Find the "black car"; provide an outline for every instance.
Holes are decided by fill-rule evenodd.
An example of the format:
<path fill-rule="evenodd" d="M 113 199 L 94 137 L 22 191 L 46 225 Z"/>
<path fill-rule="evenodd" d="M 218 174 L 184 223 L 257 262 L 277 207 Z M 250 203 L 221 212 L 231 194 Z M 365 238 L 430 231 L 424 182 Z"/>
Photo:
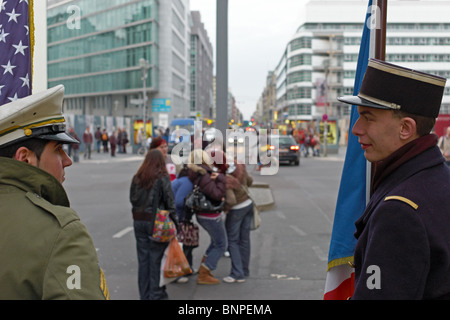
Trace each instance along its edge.
<path fill-rule="evenodd" d="M 300 147 L 295 140 L 292 135 L 281 135 L 277 136 L 273 135 L 271 137 L 271 145 L 270 149 L 276 154 L 278 153 L 278 158 L 280 162 L 289 162 L 295 164 L 297 167 L 300 163 Z M 275 148 L 276 144 L 275 139 L 279 140 L 278 141 L 278 150 Z"/>

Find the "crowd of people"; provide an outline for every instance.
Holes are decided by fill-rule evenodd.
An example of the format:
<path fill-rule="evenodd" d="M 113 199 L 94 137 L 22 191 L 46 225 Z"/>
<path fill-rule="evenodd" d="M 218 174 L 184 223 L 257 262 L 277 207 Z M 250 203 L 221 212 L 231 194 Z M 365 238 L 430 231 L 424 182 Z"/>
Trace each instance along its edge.
<path fill-rule="evenodd" d="M 99 153 L 110 153 L 111 157 L 116 157 L 116 151 L 123 154 L 127 154 L 127 146 L 129 142 L 128 134 L 125 128 L 119 128 L 108 133 L 106 129 L 101 130 L 99 126 L 93 134 L 87 125 L 81 139 L 79 137 L 72 127 L 69 128 L 68 133 L 77 140 L 84 145 L 84 159 L 91 159 L 93 148 Z M 79 145 L 68 145 L 68 154 L 75 162 L 79 162 Z"/>
<path fill-rule="evenodd" d="M 189 276 L 197 274 L 197 285 L 218 285 L 221 281 L 213 275 L 219 260 L 228 251 L 231 259 L 230 275 L 221 280 L 227 283 L 242 283 L 249 275 L 250 251 L 250 225 L 253 214 L 253 203 L 246 190 L 252 184 L 253 180 L 246 170 L 245 165 L 228 160 L 224 151 L 219 148 L 208 151 L 197 149 L 193 150 L 185 163 L 177 171 L 177 175 L 170 175 L 169 173 L 173 165 L 167 156 L 167 142 L 158 136 L 153 141 L 142 164 L 133 179 L 130 190 L 130 198 L 135 226 L 139 270 L 138 275 L 140 299 L 168 299 L 164 284 L 160 285 L 161 260 L 168 243 L 156 244 L 150 240 L 155 216 L 155 205 L 168 211 L 180 232 L 180 224 L 196 224 L 195 220 L 206 232 L 211 239 L 198 267 L 193 265 L 192 252 L 198 245 L 183 245 L 183 251 L 194 273 L 176 279 L 180 284 L 189 281 Z M 184 206 L 185 197 L 197 186 L 204 195 L 220 209 L 213 212 L 194 212 Z M 157 191 L 161 183 L 164 187 L 162 193 Z M 171 180 L 171 189 L 167 187 Z M 157 194 L 160 198 L 154 201 Z"/>

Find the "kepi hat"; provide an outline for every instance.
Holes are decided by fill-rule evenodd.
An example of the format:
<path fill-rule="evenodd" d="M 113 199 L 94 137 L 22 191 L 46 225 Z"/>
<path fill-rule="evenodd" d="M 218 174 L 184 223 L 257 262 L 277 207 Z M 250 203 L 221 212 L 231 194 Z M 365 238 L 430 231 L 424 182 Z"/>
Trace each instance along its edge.
<path fill-rule="evenodd" d="M 62 113 L 62 104 L 64 96 L 64 85 L 59 85 L 52 88 L 0 106 L 0 148 L 2 148 L 20 141 L 32 138 L 37 138 L 58 141 L 67 144 L 79 143 L 79 141 L 66 133 L 65 119 Z"/>
<path fill-rule="evenodd" d="M 357 96 L 345 96 L 336 98 L 340 101 L 354 105 L 370 107 L 389 110 L 398 110 L 421 116 L 436 118 L 438 117 L 446 82 L 445 78 L 405 68 L 379 60 L 370 58 L 361 86 L 360 90 Z"/>

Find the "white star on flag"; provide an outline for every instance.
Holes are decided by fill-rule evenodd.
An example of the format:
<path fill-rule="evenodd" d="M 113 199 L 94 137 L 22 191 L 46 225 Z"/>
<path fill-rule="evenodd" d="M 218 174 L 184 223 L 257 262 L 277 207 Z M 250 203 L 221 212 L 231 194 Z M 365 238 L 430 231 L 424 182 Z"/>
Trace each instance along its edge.
<path fill-rule="evenodd" d="M 28 0 L 0 0 L 0 109 L 3 104 L 31 95 L 32 89 L 32 57 L 31 52 L 32 46 L 30 37 L 33 33 L 30 17 L 30 9 Z M 38 1 L 46 1 L 44 0 L 35 0 Z"/>
<path fill-rule="evenodd" d="M 16 52 L 13 54 L 15 55 L 20 52 L 23 56 L 24 54 L 25 56 L 24 49 L 28 48 L 28 46 L 24 46 L 22 45 L 22 41 L 20 41 L 18 45 L 12 45 L 15 49 L 16 47 Z"/>
<path fill-rule="evenodd" d="M 21 15 L 22 14 L 15 13 L 15 9 L 12 9 L 14 10 L 10 13 L 5 13 L 10 17 L 8 21 L 9 23 L 12 19 L 13 20 L 17 23 L 18 23 L 17 18 L 17 17 Z"/>
<path fill-rule="evenodd" d="M 24 81 L 23 82 L 22 87 L 26 86 L 25 85 L 29 88 L 30 87 L 30 83 L 29 74 L 27 73 L 26 77 L 20 77 L 20 80 Z"/>
<path fill-rule="evenodd" d="M 6 74 L 8 72 L 12 75 L 14 75 L 12 69 L 16 68 L 16 66 L 12 66 L 10 62 L 9 60 L 7 65 L 0 65 L 5 69 L 3 74 Z"/>

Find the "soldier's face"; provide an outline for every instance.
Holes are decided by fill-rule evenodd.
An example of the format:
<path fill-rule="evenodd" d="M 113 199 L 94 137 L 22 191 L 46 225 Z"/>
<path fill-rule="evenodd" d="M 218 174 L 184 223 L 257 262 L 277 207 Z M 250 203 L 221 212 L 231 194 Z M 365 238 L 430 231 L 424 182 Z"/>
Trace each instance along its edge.
<path fill-rule="evenodd" d="M 358 141 L 364 151 L 364 155 L 369 162 L 376 162 L 384 159 L 403 145 L 400 137 L 400 133 L 402 126 L 401 120 L 393 115 L 393 111 L 366 107 L 358 106 L 359 117 L 352 129 L 352 133 L 358 137 Z"/>
<path fill-rule="evenodd" d="M 70 158 L 65 152 L 62 147 L 61 143 L 55 141 L 51 141 L 47 143 L 41 155 L 40 159 L 35 158 L 35 163 L 30 163 L 52 175 L 62 184 L 65 179 L 65 175 L 64 168 L 69 166 L 72 164 L 72 160 Z"/>

